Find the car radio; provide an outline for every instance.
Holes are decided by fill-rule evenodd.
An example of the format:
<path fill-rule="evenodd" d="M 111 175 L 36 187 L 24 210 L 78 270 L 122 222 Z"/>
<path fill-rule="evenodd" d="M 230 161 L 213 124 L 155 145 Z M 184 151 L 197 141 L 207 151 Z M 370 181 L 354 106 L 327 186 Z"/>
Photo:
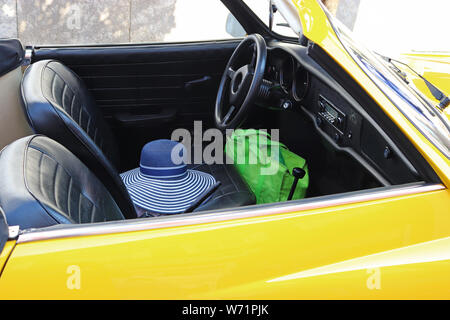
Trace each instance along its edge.
<path fill-rule="evenodd" d="M 319 106 L 319 110 L 318 114 L 336 129 L 343 133 L 345 125 L 345 121 L 346 117 L 345 114 L 338 109 L 322 96 L 319 96 L 318 102 Z"/>

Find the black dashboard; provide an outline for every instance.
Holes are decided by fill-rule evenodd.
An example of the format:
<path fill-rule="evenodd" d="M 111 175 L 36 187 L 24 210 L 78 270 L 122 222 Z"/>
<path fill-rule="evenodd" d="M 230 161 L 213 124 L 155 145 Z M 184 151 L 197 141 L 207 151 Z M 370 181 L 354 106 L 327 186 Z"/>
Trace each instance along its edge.
<path fill-rule="evenodd" d="M 269 62 L 266 68 L 266 73 L 268 80 L 279 85 L 280 89 L 289 97 L 293 100 L 299 102 L 304 98 L 307 91 L 309 80 L 309 74 L 292 56 L 288 55 L 282 58 L 277 58 L 269 59 Z"/>
<path fill-rule="evenodd" d="M 353 100 L 343 88 L 333 88 L 330 84 L 334 83 L 330 76 L 311 62 L 305 62 L 306 57 L 303 51 L 298 53 L 292 48 L 274 47 L 268 49 L 268 57 L 263 84 L 266 92 L 271 91 L 270 95 L 265 94 L 264 99 L 258 99 L 258 104 L 267 107 L 283 110 L 292 110 L 301 112 L 312 121 L 317 132 L 336 150 L 348 153 L 365 167 L 382 185 L 396 184 L 417 181 L 418 173 L 412 165 L 388 136 L 360 105 Z"/>

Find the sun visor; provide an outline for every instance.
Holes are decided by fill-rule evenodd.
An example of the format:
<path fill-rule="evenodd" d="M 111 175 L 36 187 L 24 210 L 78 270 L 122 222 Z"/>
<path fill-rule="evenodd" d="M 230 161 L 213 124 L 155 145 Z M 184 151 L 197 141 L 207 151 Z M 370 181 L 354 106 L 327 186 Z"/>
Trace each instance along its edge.
<path fill-rule="evenodd" d="M 23 47 L 21 43 L 18 39 L 0 39 L 0 76 L 4 75 L 21 65 L 24 58 L 24 51 Z"/>

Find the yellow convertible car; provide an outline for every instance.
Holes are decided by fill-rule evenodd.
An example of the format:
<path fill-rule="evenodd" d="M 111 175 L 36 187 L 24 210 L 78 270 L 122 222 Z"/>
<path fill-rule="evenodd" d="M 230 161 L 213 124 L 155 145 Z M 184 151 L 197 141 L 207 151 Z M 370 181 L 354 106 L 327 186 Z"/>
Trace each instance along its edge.
<path fill-rule="evenodd" d="M 26 46 L 14 39 L 0 40 L 0 287 L 0 299 L 450 299 L 450 185 L 449 54 L 406 55 L 399 61 L 379 55 L 365 48 L 316 0 L 274 0 L 267 3 L 268 24 L 252 9 L 251 1 L 221 0 L 230 13 L 230 30 L 245 31 L 238 39 L 195 42 L 116 45 Z M 235 164 L 204 162 L 188 170 L 209 189 L 177 214 L 157 202 L 174 191 L 164 184 L 162 194 L 150 188 L 129 189 L 126 181 L 141 181 L 144 169 L 160 175 L 161 168 L 145 165 L 142 154 L 147 153 L 150 158 L 167 150 L 150 141 L 169 140 L 175 129 L 193 132 L 200 120 L 204 129 L 278 129 L 279 139 L 292 153 L 307 161 L 299 176 L 288 170 L 286 174 L 295 176 L 290 196 L 263 203 Z M 300 176 L 310 180 L 303 197 L 291 198 Z M 141 206 L 151 202 L 164 214 L 141 213 Z M 276 33 L 274 25 L 288 29 L 292 36 Z M 176 197 L 195 195 L 196 189 L 186 189 Z M 132 170 L 140 165 L 140 173 Z"/>

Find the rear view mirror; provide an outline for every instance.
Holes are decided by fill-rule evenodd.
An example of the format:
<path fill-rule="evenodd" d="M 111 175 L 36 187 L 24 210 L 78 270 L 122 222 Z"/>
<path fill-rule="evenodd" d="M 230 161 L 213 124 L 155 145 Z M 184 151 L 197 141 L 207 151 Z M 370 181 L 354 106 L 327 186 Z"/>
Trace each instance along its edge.
<path fill-rule="evenodd" d="M 226 24 L 226 32 L 232 36 L 233 37 L 243 37 L 246 35 L 246 31 L 244 29 L 235 17 L 230 13 L 229 13 L 227 17 Z"/>

